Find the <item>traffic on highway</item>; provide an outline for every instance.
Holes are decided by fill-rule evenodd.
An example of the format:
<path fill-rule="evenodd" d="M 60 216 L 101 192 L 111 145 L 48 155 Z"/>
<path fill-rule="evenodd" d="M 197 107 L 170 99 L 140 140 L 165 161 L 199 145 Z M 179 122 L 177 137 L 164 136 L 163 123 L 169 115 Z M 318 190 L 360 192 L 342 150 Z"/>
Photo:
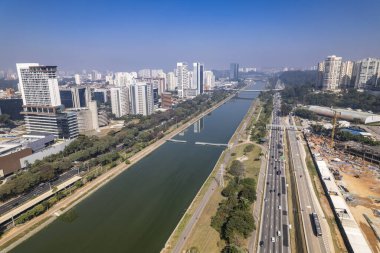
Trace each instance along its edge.
<path fill-rule="evenodd" d="M 272 123 L 270 129 L 269 148 L 264 199 L 260 231 L 259 252 L 289 252 L 289 233 L 288 206 L 286 192 L 286 185 L 285 170 L 283 154 L 283 131 L 280 126 L 280 117 L 279 117 L 281 101 L 280 95 L 276 92 L 273 102 Z"/>
<path fill-rule="evenodd" d="M 59 175 L 57 179 L 53 181 L 40 184 L 31 191 L 27 193 L 13 199 L 5 203 L 0 206 L 0 216 L 1 216 L 15 208 L 38 196 L 47 192 L 53 188 L 54 187 L 68 180 L 74 176 L 79 173 L 78 169 L 74 168 L 70 170 L 60 175 Z"/>

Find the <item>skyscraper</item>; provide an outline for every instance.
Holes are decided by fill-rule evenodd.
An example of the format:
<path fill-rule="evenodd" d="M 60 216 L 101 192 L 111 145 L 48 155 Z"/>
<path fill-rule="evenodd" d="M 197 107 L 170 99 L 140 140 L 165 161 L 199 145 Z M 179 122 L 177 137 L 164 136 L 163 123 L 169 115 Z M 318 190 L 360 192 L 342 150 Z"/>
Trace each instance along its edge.
<path fill-rule="evenodd" d="M 62 106 L 58 87 L 57 73 L 57 66 L 41 66 L 37 63 L 22 63 L 20 64 L 16 64 L 19 80 L 19 84 L 21 91 L 23 102 L 23 113 L 25 116 L 26 127 L 28 133 L 35 132 L 40 132 L 53 134 L 57 138 L 75 138 L 78 134 L 78 126 L 75 112 L 63 112 L 64 106 Z"/>
<path fill-rule="evenodd" d="M 238 81 L 239 77 L 239 64 L 237 63 L 231 63 L 230 66 L 230 81 Z"/>
<path fill-rule="evenodd" d="M 153 113 L 154 106 L 153 89 L 153 85 L 150 83 L 143 82 L 139 82 L 130 86 L 131 110 L 131 113 L 136 114 L 140 114 L 145 116 Z"/>
<path fill-rule="evenodd" d="M 110 90 L 110 96 L 112 113 L 118 118 L 119 118 L 130 113 L 130 103 L 129 90 L 127 86 L 123 86 L 125 87 L 112 87 Z"/>
<path fill-rule="evenodd" d="M 341 70 L 342 58 L 334 55 L 327 57 L 324 62 L 323 84 L 323 89 L 325 90 L 329 90 L 334 91 L 339 89 L 340 72 Z"/>
<path fill-rule="evenodd" d="M 204 65 L 200 63 L 196 62 L 197 63 L 193 63 L 193 85 L 193 89 L 194 87 L 197 91 L 197 95 L 202 94 L 204 91 Z"/>
<path fill-rule="evenodd" d="M 188 76 L 189 78 L 188 71 L 188 67 L 187 63 L 183 62 L 179 62 L 177 63 L 176 74 L 177 78 L 178 96 L 181 98 L 185 97 L 184 96 L 184 90 L 188 89 L 189 87 L 189 83 Z"/>

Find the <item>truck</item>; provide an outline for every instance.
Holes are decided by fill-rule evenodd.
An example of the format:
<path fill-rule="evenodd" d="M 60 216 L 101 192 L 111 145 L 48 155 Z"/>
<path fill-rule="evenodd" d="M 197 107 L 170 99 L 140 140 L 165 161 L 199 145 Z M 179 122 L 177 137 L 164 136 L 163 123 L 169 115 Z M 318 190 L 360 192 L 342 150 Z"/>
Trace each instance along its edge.
<path fill-rule="evenodd" d="M 318 217 L 319 216 L 315 213 L 313 213 L 311 214 L 314 227 L 315 233 L 318 236 L 322 236 L 322 233 L 320 223 Z"/>

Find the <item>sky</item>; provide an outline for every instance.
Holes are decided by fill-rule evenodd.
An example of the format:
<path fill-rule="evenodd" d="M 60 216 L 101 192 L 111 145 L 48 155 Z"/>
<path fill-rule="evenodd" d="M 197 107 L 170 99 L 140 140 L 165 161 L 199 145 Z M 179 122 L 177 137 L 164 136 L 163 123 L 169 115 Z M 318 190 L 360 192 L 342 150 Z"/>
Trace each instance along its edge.
<path fill-rule="evenodd" d="M 380 19 L 380 0 L 263 0 L 259 1 L 249 0 L 145 0 L 125 1 L 106 0 L 102 1 L 90 0 L 44 0 L 0 0 L 0 69 L 15 68 L 16 62 L 37 62 L 43 65 L 57 65 L 60 70 L 75 71 L 86 69 L 121 71 L 130 71 L 146 68 L 161 68 L 165 70 L 172 70 L 178 61 L 195 62 L 204 62 L 206 69 L 228 69 L 229 63 L 234 62 L 247 67 L 305 67 L 314 65 L 328 55 L 335 54 L 349 60 L 356 60 L 368 57 L 380 57 L 380 35 L 379 31 Z"/>

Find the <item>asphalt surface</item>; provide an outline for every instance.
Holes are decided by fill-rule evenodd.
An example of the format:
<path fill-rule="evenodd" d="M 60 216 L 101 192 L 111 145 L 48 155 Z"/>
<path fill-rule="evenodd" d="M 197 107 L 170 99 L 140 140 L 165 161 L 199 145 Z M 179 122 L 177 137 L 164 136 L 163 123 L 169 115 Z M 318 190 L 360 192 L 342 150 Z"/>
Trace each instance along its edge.
<path fill-rule="evenodd" d="M 259 252 L 289 252 L 289 233 L 288 208 L 286 192 L 286 184 L 285 169 L 283 155 L 283 130 L 278 126 L 272 126 L 270 131 L 268 160 L 265 191 L 264 196 L 264 202 L 261 221 L 260 232 Z M 272 125 L 280 125 L 280 120 L 279 116 L 280 108 L 280 98 L 277 93 L 274 97 L 274 105 L 272 117 Z"/>
<path fill-rule="evenodd" d="M 314 230 L 314 226 L 311 217 L 312 212 L 319 213 L 319 209 L 316 208 L 319 203 L 313 199 L 311 186 L 307 183 L 307 168 L 305 168 L 302 158 L 299 145 L 297 138 L 295 129 L 290 128 L 287 131 L 289 138 L 291 155 L 290 158 L 292 161 L 295 173 L 294 174 L 296 181 L 298 192 L 302 218 L 304 231 L 308 252 L 328 252 L 326 243 L 324 242 L 324 238 L 326 238 L 326 235 L 322 236 L 317 236 Z M 295 125 L 291 117 L 291 125 Z M 322 216 L 319 216 L 320 221 Z"/>
<path fill-rule="evenodd" d="M 77 174 L 78 174 L 78 170 L 76 169 L 72 169 L 62 174 L 54 181 L 46 183 L 41 184 L 33 189 L 33 190 L 27 193 L 13 199 L 5 203 L 0 206 L 0 216 L 1 216 L 15 208 L 38 196 L 47 192 L 52 188 L 55 186 L 60 184 L 68 180 Z"/>

